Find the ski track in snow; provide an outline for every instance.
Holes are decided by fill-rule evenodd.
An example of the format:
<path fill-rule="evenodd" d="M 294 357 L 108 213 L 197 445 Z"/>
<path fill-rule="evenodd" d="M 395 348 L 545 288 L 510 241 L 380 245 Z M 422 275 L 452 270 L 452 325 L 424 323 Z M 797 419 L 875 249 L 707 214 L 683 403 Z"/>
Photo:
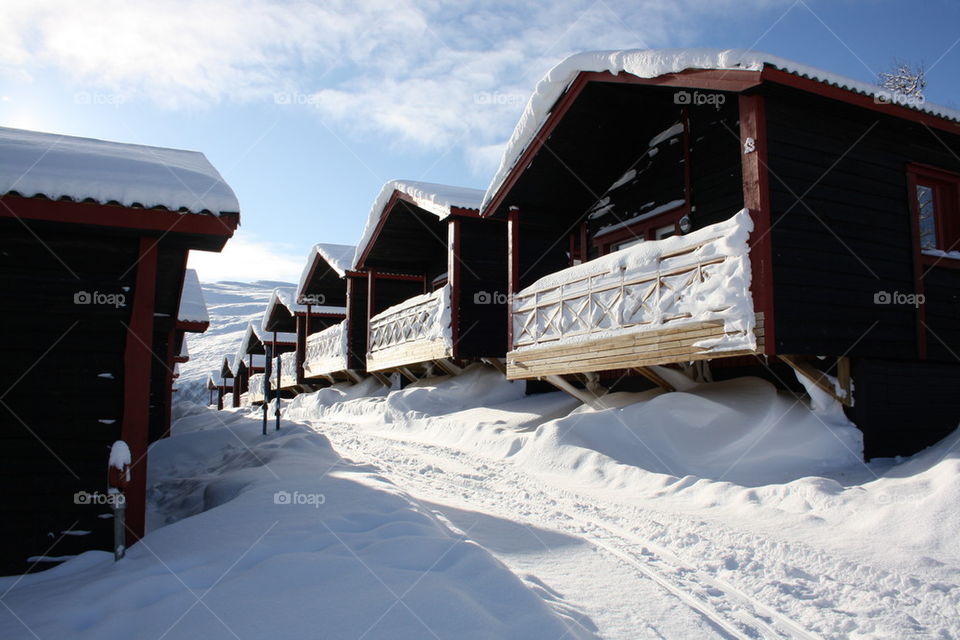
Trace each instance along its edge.
<path fill-rule="evenodd" d="M 578 588 L 573 603 L 599 626 L 599 633 L 606 638 L 636 638 L 638 629 L 645 629 L 648 637 L 679 637 L 651 626 L 649 604 L 643 606 L 641 596 L 651 593 L 645 582 L 655 582 L 662 594 L 654 609 L 665 606 L 663 596 L 678 601 L 706 622 L 701 631 L 722 638 L 780 638 L 793 640 L 847 638 L 929 638 L 939 630 L 956 627 L 957 595 L 944 586 L 844 559 L 799 543 L 779 540 L 728 527 L 614 501 L 600 502 L 598 496 L 553 486 L 546 477 L 531 475 L 509 461 L 475 457 L 459 449 L 399 439 L 365 430 L 359 434 L 351 423 L 324 421 L 311 422 L 313 428 L 327 435 L 342 454 L 380 466 L 381 472 L 417 499 L 432 502 L 434 510 L 463 530 L 452 513 L 462 508 L 573 536 L 594 547 L 607 565 L 625 564 L 634 571 L 635 582 L 621 592 L 621 602 L 605 602 L 580 587 L 581 576 L 571 576 L 570 585 L 553 583 L 553 589 Z M 487 547 L 519 575 L 532 570 L 516 557 Z M 533 569 L 560 581 L 564 575 L 541 565 Z M 509 485 L 517 490 L 508 496 L 496 489 Z M 903 610 L 909 604 L 913 616 Z"/>

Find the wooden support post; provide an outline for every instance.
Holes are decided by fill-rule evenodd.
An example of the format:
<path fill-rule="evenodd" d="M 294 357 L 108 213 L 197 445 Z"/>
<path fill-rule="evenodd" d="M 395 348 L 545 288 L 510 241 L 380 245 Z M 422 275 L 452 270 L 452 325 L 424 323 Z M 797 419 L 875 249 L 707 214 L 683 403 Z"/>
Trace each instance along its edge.
<path fill-rule="evenodd" d="M 667 392 L 674 392 L 675 388 L 668 382 L 651 368 L 649 367 L 634 367 L 635 371 L 662 389 Z"/>
<path fill-rule="evenodd" d="M 345 373 L 351 378 L 354 384 L 359 383 L 363 381 L 363 377 L 359 373 L 352 369 L 348 369 Z"/>
<path fill-rule="evenodd" d="M 305 384 L 304 368 L 306 343 L 309 324 L 309 317 L 299 313 L 296 317 L 296 350 L 295 355 L 296 361 L 295 368 L 297 384 Z"/>
<path fill-rule="evenodd" d="M 849 406 L 853 406 L 853 388 L 851 380 L 851 365 L 849 356 L 842 356 L 837 359 L 837 375 L 838 381 L 845 396 L 850 402 Z"/>
<path fill-rule="evenodd" d="M 405 367 L 401 367 L 397 370 L 412 383 L 417 381 L 417 377 L 411 372 L 409 368 Z"/>
<path fill-rule="evenodd" d="M 462 369 L 452 362 L 448 360 L 439 359 L 433 361 L 433 364 L 442 370 L 447 374 L 451 376 L 455 376 L 462 373 Z"/>
<path fill-rule="evenodd" d="M 763 352 L 767 355 L 776 355 L 775 331 L 776 327 L 773 301 L 772 248 L 772 227 L 767 158 L 767 133 L 764 97 L 760 95 L 739 95 L 742 173 L 744 206 L 749 210 L 754 226 L 749 239 L 751 268 L 752 272 L 751 290 L 755 312 L 764 314 L 764 331 Z"/>
<path fill-rule="evenodd" d="M 133 463 L 130 470 L 130 481 L 126 491 L 127 499 L 128 547 L 144 536 L 147 469 L 147 454 L 149 427 L 151 374 L 153 361 L 152 349 L 157 270 L 157 250 L 155 240 L 151 237 L 140 237 L 139 250 L 130 320 L 127 330 L 124 354 L 124 400 L 121 436 L 130 449 Z"/>
<path fill-rule="evenodd" d="M 558 375 L 547 375 L 544 379 L 557 388 L 590 407 L 596 410 L 601 410 L 606 408 L 600 400 L 600 399 L 588 391 L 577 388 L 564 378 Z"/>
<path fill-rule="evenodd" d="M 508 289 L 510 295 L 506 310 L 508 337 L 507 352 L 512 351 L 514 341 L 512 311 L 512 298 L 520 289 L 520 239 L 519 208 L 511 206 L 508 213 Z"/>
<path fill-rule="evenodd" d="M 391 381 L 387 376 L 379 372 L 375 372 L 370 374 L 381 383 L 385 387 L 389 389 L 392 385 Z"/>
<path fill-rule="evenodd" d="M 376 313 L 375 297 L 376 293 L 376 270 L 372 269 L 367 272 L 368 283 L 367 284 L 367 308 L 365 328 L 367 337 L 366 342 L 366 348 L 368 354 L 371 350 L 371 339 L 370 320 Z"/>
<path fill-rule="evenodd" d="M 830 379 L 826 377 L 824 373 L 812 366 L 809 362 L 797 359 L 795 355 L 781 355 L 777 356 L 792 368 L 798 373 L 808 379 L 818 388 L 845 406 L 849 407 L 853 406 L 853 399 L 849 393 L 844 397 L 837 393 L 835 386 Z"/>
<path fill-rule="evenodd" d="M 506 366 L 504 362 L 499 358 L 482 358 L 482 361 L 498 370 L 502 375 L 506 376 L 507 372 Z"/>
<path fill-rule="evenodd" d="M 453 350 L 451 356 L 456 357 L 459 352 L 460 330 L 460 318 L 462 307 L 461 292 L 461 220 L 455 216 L 451 216 L 448 226 L 448 283 L 450 287 L 450 323 L 452 344 Z"/>

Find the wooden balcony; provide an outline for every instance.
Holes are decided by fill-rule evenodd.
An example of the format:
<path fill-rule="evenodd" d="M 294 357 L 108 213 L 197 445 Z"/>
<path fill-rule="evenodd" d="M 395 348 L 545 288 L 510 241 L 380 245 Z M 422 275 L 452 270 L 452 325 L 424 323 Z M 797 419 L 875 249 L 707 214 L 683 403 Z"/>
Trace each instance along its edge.
<path fill-rule="evenodd" d="M 258 373 L 250 376 L 248 383 L 248 392 L 244 395 L 248 397 L 249 404 L 258 404 L 264 401 L 264 373 Z"/>
<path fill-rule="evenodd" d="M 347 323 L 344 321 L 307 337 L 304 367 L 304 375 L 308 378 L 316 378 L 330 376 L 348 370 Z"/>
<path fill-rule="evenodd" d="M 291 351 L 280 354 L 280 389 L 289 389 L 297 386 L 296 355 L 296 351 Z M 275 374 L 274 375 L 273 386 L 276 383 Z"/>
<path fill-rule="evenodd" d="M 513 348 L 507 356 L 507 378 L 514 379 L 616 370 L 758 353 L 762 351 L 763 318 L 754 313 L 750 284 L 750 263 L 747 239 L 753 223 L 745 209 L 730 219 L 683 236 L 642 243 L 545 277 L 514 296 L 511 309 Z"/>
<path fill-rule="evenodd" d="M 384 311 L 369 320 L 369 341 L 367 357 L 367 370 L 371 372 L 390 371 L 404 367 L 446 359 L 454 355 L 450 319 L 450 287 L 447 285 L 431 293 L 413 297 Z"/>

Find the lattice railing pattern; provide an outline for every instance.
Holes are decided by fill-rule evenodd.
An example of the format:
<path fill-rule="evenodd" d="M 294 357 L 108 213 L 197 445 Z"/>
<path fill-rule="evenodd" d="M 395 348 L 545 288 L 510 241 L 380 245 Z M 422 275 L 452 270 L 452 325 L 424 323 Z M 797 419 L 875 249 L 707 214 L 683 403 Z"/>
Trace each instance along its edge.
<path fill-rule="evenodd" d="M 373 317 L 370 321 L 370 337 L 369 352 L 374 353 L 413 342 L 445 339 L 450 342 L 449 320 L 450 296 L 449 286 L 445 286 L 430 294 L 419 296 L 393 307 Z"/>
<path fill-rule="evenodd" d="M 260 402 L 263 400 L 264 382 L 264 373 L 258 373 L 250 376 L 248 384 L 248 393 L 250 402 Z"/>
<path fill-rule="evenodd" d="M 345 337 L 346 327 L 346 320 L 322 331 L 308 336 L 306 344 L 305 363 L 305 368 L 311 367 L 324 369 L 331 366 L 338 367 L 330 363 L 344 363 L 340 366 L 345 367 L 347 360 L 346 341 Z"/>
<path fill-rule="evenodd" d="M 663 329 L 695 318 L 689 309 L 719 314 L 734 308 L 752 308 L 752 302 L 744 305 L 733 297 L 750 297 L 748 292 L 724 288 L 728 274 L 739 271 L 749 273 L 749 256 L 747 251 L 731 250 L 724 236 L 716 236 L 664 253 L 652 252 L 641 244 L 620 251 L 653 256 L 648 262 L 621 267 L 609 272 L 584 274 L 583 264 L 554 274 L 547 286 L 534 285 L 515 295 L 512 302 L 513 344 L 514 349 L 603 334 L 609 334 L 628 329 Z M 564 272 L 569 272 L 569 281 L 562 278 Z"/>
<path fill-rule="evenodd" d="M 281 381 L 282 385 L 296 384 L 297 375 L 296 364 L 296 351 L 288 352 L 280 354 L 280 365 Z"/>

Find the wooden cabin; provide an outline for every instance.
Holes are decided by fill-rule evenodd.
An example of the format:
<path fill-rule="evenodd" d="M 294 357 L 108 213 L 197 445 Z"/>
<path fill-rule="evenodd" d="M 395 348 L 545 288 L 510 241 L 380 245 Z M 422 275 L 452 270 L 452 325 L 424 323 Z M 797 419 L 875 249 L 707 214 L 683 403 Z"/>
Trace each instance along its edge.
<path fill-rule="evenodd" d="M 235 408 L 239 406 L 235 401 L 237 395 L 235 392 L 237 388 L 237 382 L 234 370 L 232 357 L 225 356 L 222 361 L 219 374 L 224 390 L 222 394 L 222 400 L 218 409 L 231 408 Z"/>
<path fill-rule="evenodd" d="M 378 374 L 399 372 L 410 379 L 433 372 L 456 373 L 465 362 L 484 359 L 498 365 L 505 354 L 506 334 L 506 226 L 499 220 L 480 219 L 479 208 L 483 193 L 479 190 L 426 183 L 393 181 L 384 185 L 371 210 L 355 259 L 355 268 L 367 274 L 367 293 L 350 299 L 350 305 L 366 302 L 368 320 L 366 354 L 366 371 Z"/>
<path fill-rule="evenodd" d="M 330 383 L 342 381 L 356 382 L 362 379 L 365 366 L 367 309 L 364 296 L 367 288 L 366 274 L 351 269 L 356 248 L 350 245 L 328 244 L 317 244 L 310 251 L 297 289 L 296 302 L 307 310 L 304 321 L 297 325 L 298 351 L 302 381 L 306 383 L 322 380 Z M 316 306 L 342 310 L 342 319 L 333 318 L 314 320 L 311 316 Z"/>
<path fill-rule="evenodd" d="M 281 299 L 289 301 L 295 295 L 292 288 L 285 290 L 275 289 L 264 311 L 260 326 L 260 331 L 263 338 L 266 358 L 265 371 L 268 376 L 270 388 L 274 393 L 287 392 L 286 395 L 294 395 L 297 386 L 296 363 L 297 335 L 295 329 L 297 320 Z"/>
<path fill-rule="evenodd" d="M 235 390 L 240 396 L 239 406 L 252 405 L 262 403 L 264 395 L 263 376 L 265 369 L 266 352 L 264 343 L 265 335 L 261 330 L 259 323 L 250 322 L 246 328 L 239 347 L 233 359 L 233 370 L 242 370 L 241 378 Z"/>
<path fill-rule="evenodd" d="M 207 376 L 206 386 L 209 396 L 208 405 L 222 410 L 222 402 L 223 388 L 219 376 L 216 372 L 212 372 Z"/>
<path fill-rule="evenodd" d="M 7 300 L 17 300 L 21 313 L 0 313 L 4 334 L 18 337 L 4 347 L 5 363 L 0 378 L 5 394 L 0 409 L 3 436 L 1 469 L 5 481 L 19 489 L 5 502 L 0 527 L 0 573 L 11 574 L 46 568 L 61 558 L 90 549 L 112 549 L 112 523 L 104 517 L 112 511 L 105 501 L 108 454 L 113 442 L 123 439 L 132 451 L 131 483 L 126 491 L 128 544 L 143 535 L 148 444 L 166 432 L 179 306 L 189 250 L 220 251 L 239 223 L 238 204 L 233 192 L 201 153 L 132 145 L 0 127 L 0 284 Z"/>
<path fill-rule="evenodd" d="M 715 376 L 749 373 L 764 376 L 785 387 L 796 386 L 795 370 L 844 403 L 852 420 L 864 431 L 867 458 L 912 453 L 956 429 L 960 415 L 960 364 L 960 149 L 960 114 L 778 58 L 742 51 L 673 50 L 577 54 L 559 65 L 539 84 L 486 196 L 483 217 L 509 221 L 511 318 L 507 372 L 510 379 L 550 378 L 562 385 L 606 375 L 612 380 L 639 374 L 668 387 L 650 366 L 710 360 Z"/>
<path fill-rule="evenodd" d="M 346 317 L 345 290 L 339 276 L 335 282 L 340 286 L 327 288 L 320 281 L 324 279 L 318 272 L 310 281 L 314 284 L 313 293 L 301 298 L 296 288 L 278 288 L 273 291 L 264 314 L 262 326 L 265 331 L 294 336 L 295 347 L 293 351 L 279 353 L 280 370 L 280 389 L 296 392 L 312 390 L 317 386 L 325 386 L 328 380 L 322 379 L 307 380 L 304 369 L 308 340 L 314 335 L 331 327 L 340 325 Z M 308 304 L 301 303 L 302 299 Z"/>
<path fill-rule="evenodd" d="M 176 326 L 173 339 L 169 345 L 171 357 L 168 367 L 171 374 L 168 400 L 164 406 L 166 413 L 166 433 L 170 432 L 173 382 L 179 374 L 176 364 L 184 364 L 189 361 L 189 353 L 186 338 L 186 333 L 203 333 L 209 328 L 210 320 L 197 273 L 194 269 L 186 269 L 178 308 Z"/>

